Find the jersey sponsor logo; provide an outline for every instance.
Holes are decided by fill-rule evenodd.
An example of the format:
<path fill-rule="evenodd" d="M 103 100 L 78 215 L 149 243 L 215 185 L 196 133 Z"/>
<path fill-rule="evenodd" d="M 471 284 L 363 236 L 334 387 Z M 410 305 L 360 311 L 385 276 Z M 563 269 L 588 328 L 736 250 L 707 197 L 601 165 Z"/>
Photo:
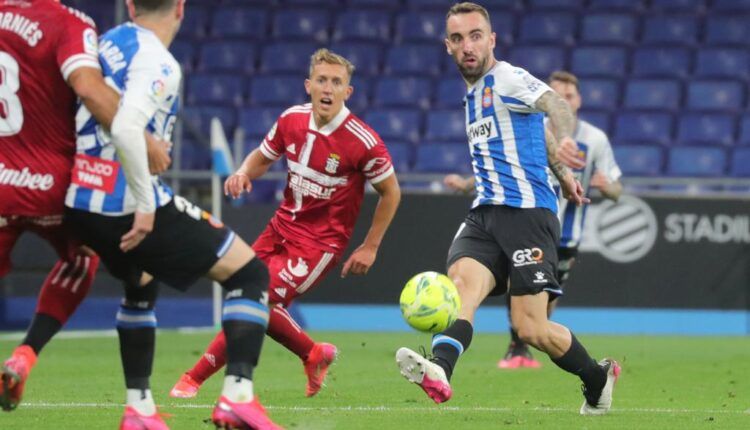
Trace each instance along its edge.
<path fill-rule="evenodd" d="M 98 52 L 98 40 L 96 32 L 90 28 L 86 28 L 83 33 L 83 47 L 85 52 L 90 55 L 97 56 Z"/>
<path fill-rule="evenodd" d="M 544 254 L 542 250 L 536 246 L 532 248 L 520 249 L 513 252 L 512 256 L 512 260 L 514 264 L 514 267 L 520 267 L 530 265 L 535 265 L 540 263 L 543 259 Z"/>
<path fill-rule="evenodd" d="M 125 61 L 125 57 L 118 46 L 114 44 L 111 40 L 106 40 L 101 43 L 99 50 L 99 54 L 111 70 L 111 75 L 113 75 L 127 66 L 127 62 Z"/>
<path fill-rule="evenodd" d="M 290 176 L 289 185 L 292 190 L 299 193 L 303 196 L 308 196 L 323 200 L 327 200 L 331 199 L 332 194 L 336 191 L 336 187 L 325 187 L 295 173 L 290 172 Z"/>
<path fill-rule="evenodd" d="M 291 274 L 297 277 L 304 277 L 309 273 L 309 269 L 307 264 L 305 260 L 300 257 L 299 256 L 296 265 L 292 266 L 292 259 L 288 259 L 287 264 L 287 268 Z"/>
<path fill-rule="evenodd" d="M 87 188 L 98 190 L 110 194 L 114 191 L 119 169 L 119 164 L 115 162 L 94 157 L 83 154 L 77 154 L 75 157 L 71 180 L 72 183 Z"/>
<path fill-rule="evenodd" d="M 338 154 L 332 153 L 330 153 L 326 161 L 325 171 L 331 174 L 335 174 L 340 163 L 340 157 Z"/>
<path fill-rule="evenodd" d="M 468 126 L 467 133 L 470 143 L 473 144 L 486 141 L 498 137 L 498 133 L 494 123 L 493 117 L 486 117 Z"/>
<path fill-rule="evenodd" d="M 20 170 L 16 170 L 8 168 L 2 163 L 0 163 L 0 185 L 7 185 L 20 188 L 26 188 L 30 190 L 34 190 L 49 191 L 54 185 L 54 177 L 50 174 L 31 173 L 27 166 Z"/>
<path fill-rule="evenodd" d="M 482 107 L 484 108 L 488 108 L 493 105 L 492 104 L 492 91 L 491 87 L 485 87 L 483 91 L 482 102 Z"/>
<path fill-rule="evenodd" d="M 545 284 L 549 283 L 549 280 L 547 279 L 545 274 L 541 271 L 537 271 L 534 275 L 535 277 L 533 281 L 533 283 L 538 284 Z"/>

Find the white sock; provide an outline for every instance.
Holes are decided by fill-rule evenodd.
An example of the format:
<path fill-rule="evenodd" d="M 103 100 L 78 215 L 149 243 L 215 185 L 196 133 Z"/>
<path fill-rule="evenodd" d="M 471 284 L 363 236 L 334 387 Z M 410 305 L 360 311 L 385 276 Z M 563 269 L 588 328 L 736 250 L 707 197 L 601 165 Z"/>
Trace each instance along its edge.
<path fill-rule="evenodd" d="M 232 402 L 246 403 L 253 400 L 253 384 L 252 380 L 238 376 L 230 375 L 226 375 L 224 381 L 222 395 Z"/>
<path fill-rule="evenodd" d="M 143 390 L 137 389 L 127 389 L 127 405 L 132 407 L 140 414 L 146 416 L 150 416 L 156 413 L 156 407 L 150 389 Z"/>

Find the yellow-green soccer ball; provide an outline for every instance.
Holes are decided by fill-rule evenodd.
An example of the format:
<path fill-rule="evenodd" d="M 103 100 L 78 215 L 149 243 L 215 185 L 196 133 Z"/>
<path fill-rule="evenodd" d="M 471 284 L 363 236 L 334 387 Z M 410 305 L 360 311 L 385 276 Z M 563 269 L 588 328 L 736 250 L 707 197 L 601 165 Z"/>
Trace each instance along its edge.
<path fill-rule="evenodd" d="M 424 272 L 416 275 L 407 282 L 400 296 L 400 308 L 405 321 L 413 328 L 420 331 L 434 333 L 442 332 L 455 322 L 458 316 L 460 308 L 460 298 L 453 282 L 445 275 L 435 272 Z"/>

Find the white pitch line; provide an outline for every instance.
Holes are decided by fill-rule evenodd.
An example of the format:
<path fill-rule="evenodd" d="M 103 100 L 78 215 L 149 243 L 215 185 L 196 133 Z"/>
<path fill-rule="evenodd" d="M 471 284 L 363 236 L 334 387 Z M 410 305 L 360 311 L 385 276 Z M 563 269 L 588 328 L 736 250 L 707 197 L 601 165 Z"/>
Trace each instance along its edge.
<path fill-rule="evenodd" d="M 564 412 L 577 413 L 576 408 L 546 407 L 527 407 L 521 408 L 499 407 L 463 407 L 459 406 L 423 407 L 361 406 L 319 407 L 264 405 L 265 409 L 298 412 L 429 412 L 544 412 L 551 413 Z M 704 409 L 672 408 L 613 408 L 612 413 L 637 413 L 670 414 L 704 413 L 711 414 L 750 414 L 750 409 L 744 411 L 736 410 Z M 72 403 L 31 402 L 22 404 L 22 407 L 46 409 L 67 408 L 122 408 L 124 404 L 112 403 Z M 165 408 L 186 409 L 208 409 L 213 408 L 214 404 L 162 404 Z"/>

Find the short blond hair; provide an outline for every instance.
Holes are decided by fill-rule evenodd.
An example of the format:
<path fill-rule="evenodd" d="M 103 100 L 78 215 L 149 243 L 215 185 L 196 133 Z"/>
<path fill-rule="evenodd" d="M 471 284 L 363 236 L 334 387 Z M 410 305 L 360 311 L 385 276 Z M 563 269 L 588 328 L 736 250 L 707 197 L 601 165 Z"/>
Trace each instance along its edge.
<path fill-rule="evenodd" d="M 312 76 L 314 67 L 315 66 L 323 63 L 341 65 L 346 68 L 350 80 L 354 72 L 355 66 L 351 62 L 344 57 L 325 48 L 321 48 L 314 52 L 311 57 L 310 64 L 309 75 Z"/>
<path fill-rule="evenodd" d="M 573 84 L 579 90 L 579 81 L 577 77 L 572 73 L 566 71 L 558 70 L 553 72 L 552 72 L 547 81 L 551 84 L 553 81 L 557 81 L 569 84 Z"/>
<path fill-rule="evenodd" d="M 486 8 L 478 4 L 471 2 L 463 2 L 454 4 L 448 11 L 446 15 L 446 21 L 452 16 L 462 14 L 466 14 L 476 12 L 483 16 L 486 19 L 487 23 L 491 25 L 490 17 L 489 13 Z"/>

